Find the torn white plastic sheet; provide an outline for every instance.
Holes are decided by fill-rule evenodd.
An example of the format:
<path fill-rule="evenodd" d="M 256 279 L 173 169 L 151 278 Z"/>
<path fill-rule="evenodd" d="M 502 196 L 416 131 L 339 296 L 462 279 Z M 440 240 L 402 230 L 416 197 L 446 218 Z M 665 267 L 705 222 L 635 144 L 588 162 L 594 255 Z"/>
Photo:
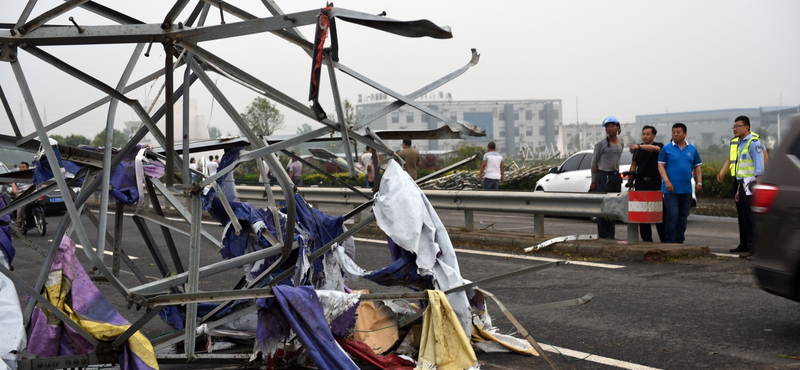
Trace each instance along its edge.
<path fill-rule="evenodd" d="M 3 360 L 0 364 L 0 369 L 16 369 L 16 361 L 19 354 L 26 346 L 27 342 L 27 338 L 23 323 L 23 317 L 16 289 L 12 281 L 5 274 L 0 274 L 0 339 L 0 356 Z M 4 255 L 0 254 L 0 261 L 7 269 L 9 266 Z"/>
<path fill-rule="evenodd" d="M 380 191 L 375 197 L 373 210 L 379 227 L 399 246 L 415 254 L 419 273 L 424 274 L 432 270 L 436 289 L 444 291 L 464 284 L 460 271 L 454 249 L 446 229 L 428 200 L 414 181 L 394 160 L 390 160 L 380 184 Z M 447 295 L 448 302 L 456 314 L 467 337 L 471 335 L 471 316 L 467 293 L 474 294 L 471 290 L 452 293 Z"/>

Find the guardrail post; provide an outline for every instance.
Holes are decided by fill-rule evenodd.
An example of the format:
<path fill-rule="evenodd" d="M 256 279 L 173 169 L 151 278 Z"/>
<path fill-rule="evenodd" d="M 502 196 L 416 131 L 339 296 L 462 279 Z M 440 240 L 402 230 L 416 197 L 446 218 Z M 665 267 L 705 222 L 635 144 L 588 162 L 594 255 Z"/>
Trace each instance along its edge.
<path fill-rule="evenodd" d="M 474 222 L 474 215 L 472 210 L 466 210 L 464 211 L 465 219 L 465 227 L 468 231 L 472 231 L 475 229 Z"/>
<path fill-rule="evenodd" d="M 534 228 L 535 236 L 538 238 L 543 238 L 544 236 L 544 215 L 542 214 L 535 214 L 534 217 Z"/>
<path fill-rule="evenodd" d="M 360 223 L 362 218 L 361 217 L 361 212 L 357 212 L 359 213 L 356 213 L 353 219 L 356 224 Z M 359 205 L 355 204 L 354 206 L 353 204 L 353 209 L 355 209 L 359 207 Z"/>
<path fill-rule="evenodd" d="M 627 241 L 628 245 L 634 245 L 638 244 L 639 240 L 638 235 L 639 237 L 639 224 L 635 223 L 627 223 Z"/>

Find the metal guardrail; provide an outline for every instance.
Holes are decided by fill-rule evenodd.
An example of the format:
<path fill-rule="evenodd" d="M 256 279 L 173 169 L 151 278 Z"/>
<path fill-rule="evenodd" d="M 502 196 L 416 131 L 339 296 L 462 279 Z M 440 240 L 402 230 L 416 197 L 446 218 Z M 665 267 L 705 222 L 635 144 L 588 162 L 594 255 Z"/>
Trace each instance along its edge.
<path fill-rule="evenodd" d="M 519 192 L 497 191 L 450 190 L 422 190 L 435 209 L 457 210 L 465 212 L 465 229 L 474 230 L 473 211 L 520 213 L 534 215 L 534 229 L 538 237 L 544 237 L 544 216 L 597 217 L 602 217 L 627 222 L 628 218 L 628 198 L 627 193 L 594 194 L 590 193 Z M 298 191 L 308 203 L 329 203 L 358 206 L 368 200 L 351 190 L 343 188 L 300 187 Z M 266 200 L 265 188 L 258 186 L 241 186 L 236 186 L 240 200 Z M 636 244 L 637 240 L 631 240 L 631 225 L 636 227 L 633 237 L 638 239 L 638 227 L 634 224 L 629 224 L 628 233 L 628 241 Z M 359 189 L 371 199 L 373 195 L 371 188 Z M 277 199 L 282 200 L 279 187 L 272 187 Z"/>

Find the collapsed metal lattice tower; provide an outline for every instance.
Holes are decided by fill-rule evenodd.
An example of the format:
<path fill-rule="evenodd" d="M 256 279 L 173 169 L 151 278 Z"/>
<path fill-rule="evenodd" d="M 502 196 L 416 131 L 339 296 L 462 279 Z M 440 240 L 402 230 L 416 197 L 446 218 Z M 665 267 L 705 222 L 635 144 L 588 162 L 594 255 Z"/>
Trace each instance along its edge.
<path fill-rule="evenodd" d="M 448 82 L 478 63 L 479 56 L 474 49 L 468 64 L 410 94 L 402 94 L 340 63 L 335 22 L 339 20 L 407 37 L 451 38 L 450 31 L 425 20 L 406 22 L 334 7 L 285 14 L 273 1 L 261 0 L 272 16 L 258 17 L 223 1 L 197 0 L 190 14 L 182 23 L 175 20 L 192 1 L 177 0 L 162 20 L 150 24 L 89 0 L 70 0 L 29 20 L 37 0 L 30 0 L 15 24 L 0 25 L 0 61 L 10 64 L 36 131 L 23 136 L 9 106 L 1 86 L 0 94 L 15 136 L 0 136 L 0 147 L 36 152 L 41 147 L 52 169 L 56 183 L 26 193 L 0 211 L 3 216 L 56 189 L 62 189 L 68 215 L 59 222 L 43 263 L 33 288 L 3 266 L 0 270 L 32 296 L 23 314 L 27 325 L 36 302 L 43 305 L 100 350 L 117 348 L 158 313 L 159 307 L 172 304 L 187 304 L 186 323 L 197 321 L 197 302 L 267 297 L 270 289 L 253 289 L 257 284 L 247 284 L 241 289 L 218 292 L 198 292 L 199 279 L 267 257 L 279 255 L 278 261 L 258 278 L 259 283 L 272 269 L 285 261 L 293 249 L 296 189 L 275 155 L 297 144 L 334 134 L 343 142 L 352 177 L 355 173 L 351 142 L 362 143 L 403 163 L 381 139 L 396 138 L 398 134 L 371 132 L 368 124 L 406 104 L 447 124 L 444 128 L 422 132 L 405 132 L 403 137 L 443 139 L 485 135 L 481 130 L 467 123 L 458 122 L 414 100 Z M 273 247 L 209 265 L 200 267 L 199 246 L 203 237 L 218 246 L 221 242 L 204 230 L 201 220 L 201 191 L 232 171 L 239 163 L 255 159 L 264 174 L 262 159 L 277 176 L 287 207 L 287 223 L 284 234 L 273 240 Z M 130 306 L 145 307 L 147 311 L 107 348 L 53 306 L 40 294 L 63 235 L 76 233 L 88 259 Z M 166 182 L 150 177 L 145 183 L 154 211 L 140 210 L 134 219 L 146 243 L 153 244 L 152 236 L 143 219 L 159 225 L 179 274 L 150 283 L 120 248 L 123 204 L 117 203 L 115 236 L 106 234 L 110 174 L 149 132 L 163 149 L 163 155 L 151 152 L 146 155 L 165 164 Z M 201 46 L 204 42 L 269 32 L 302 49 L 312 61 L 309 105 L 284 93 L 236 66 L 236 56 L 215 55 Z M 190 88 L 198 79 L 243 133 L 252 150 L 241 153 L 239 159 L 210 177 L 189 169 L 189 153 L 225 147 L 226 142 L 193 148 L 189 140 L 188 114 L 184 113 L 182 124 L 175 122 L 173 105 L 182 98 L 184 112 L 188 112 Z M 322 128 L 274 143 L 255 134 L 207 73 L 214 72 L 322 124 Z M 50 124 L 44 125 L 18 55 L 25 52 L 105 94 L 102 98 Z M 100 153 L 62 145 L 58 147 L 61 158 L 86 165 L 74 178 L 65 178 L 59 168 L 56 151 L 48 144 L 51 131 L 109 102 L 104 150 Z M 134 50 L 115 87 L 110 85 L 45 51 L 49 46 L 102 45 L 107 44 L 134 44 Z M 347 125 L 336 77 L 340 71 L 397 100 L 369 117 L 364 117 L 356 128 Z M 121 102 L 131 107 L 143 124 L 124 147 L 111 151 L 116 107 Z M 153 115 L 126 94 L 164 75 L 165 79 L 165 102 Z M 148 55 L 153 43 L 161 43 L 165 51 L 164 67 L 135 82 L 129 81 L 138 59 Z M 99 26 L 53 25 L 48 22 L 78 7 L 97 14 L 116 24 Z M 196 333 L 191 324 L 184 332 L 162 338 L 155 346 L 157 350 L 184 341 L 185 359 L 202 357 L 194 353 Z M 326 66 L 337 119 L 330 119 L 318 101 L 320 70 Z M 171 232 L 180 232 L 190 235 L 188 270 L 184 271 Z M 126 262 L 143 284 L 128 288 L 117 278 L 120 264 Z M 212 321 L 213 311 L 199 321 L 213 327 L 254 312 L 255 306 Z M 370 216 L 308 258 L 320 257 L 331 245 L 350 236 L 375 220 Z M 80 221 L 81 214 L 90 216 L 99 228 L 95 246 Z M 163 197 L 185 220 L 181 223 L 166 219 L 157 194 Z M 84 206 L 90 195 L 100 190 L 99 215 L 95 215 Z M 229 23 L 205 25 L 206 15 L 215 7 Z M 114 245 L 114 265 L 111 270 L 102 262 L 107 240 Z M 296 27 L 316 24 L 316 39 L 308 41 Z M 271 187 L 267 185 L 268 208 L 278 221 L 276 198 Z M 4 183 L 30 181 L 30 174 L 16 173 L 0 179 Z M 85 177 L 80 194 L 66 193 L 74 180 Z M 181 86 L 175 87 L 175 69 L 185 66 Z M 152 257 L 163 273 L 169 270 L 156 252 Z M 346 217 L 368 208 L 371 200 L 366 196 L 363 204 Z M 155 123 L 165 116 L 167 128 L 162 132 Z M 217 358 L 243 358 L 239 355 L 204 355 Z M 94 361 L 102 363 L 110 361 L 100 353 Z M 220 197 L 227 212 L 232 213 L 225 197 Z M 284 278 L 285 274 L 266 282 L 267 286 Z M 192 183 L 192 176 L 176 174 L 197 174 L 199 181 Z M 230 217 L 237 231 L 241 229 L 235 217 Z M 15 233 L 16 237 L 31 245 L 36 244 Z M 185 293 L 173 288 L 184 285 Z M 329 34 L 330 46 L 324 44 Z M 183 138 L 176 147 L 176 137 Z"/>

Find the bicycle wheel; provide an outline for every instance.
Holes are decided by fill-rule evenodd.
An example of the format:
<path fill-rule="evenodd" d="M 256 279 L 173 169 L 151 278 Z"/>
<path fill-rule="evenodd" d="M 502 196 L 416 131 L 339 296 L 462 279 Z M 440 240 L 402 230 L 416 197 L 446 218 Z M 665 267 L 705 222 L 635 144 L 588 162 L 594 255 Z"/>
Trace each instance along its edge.
<path fill-rule="evenodd" d="M 44 211 L 41 207 L 37 207 L 34 211 L 34 216 L 37 230 L 40 236 L 44 236 L 46 233 L 46 223 L 45 218 Z"/>

